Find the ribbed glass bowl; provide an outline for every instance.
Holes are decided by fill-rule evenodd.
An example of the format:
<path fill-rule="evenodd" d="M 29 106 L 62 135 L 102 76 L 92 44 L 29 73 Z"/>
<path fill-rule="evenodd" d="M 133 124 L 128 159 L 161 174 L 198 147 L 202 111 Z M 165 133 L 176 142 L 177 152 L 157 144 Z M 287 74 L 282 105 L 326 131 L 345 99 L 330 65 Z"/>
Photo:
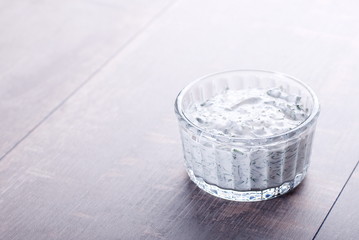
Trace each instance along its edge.
<path fill-rule="evenodd" d="M 319 104 L 316 95 L 306 84 L 292 77 L 280 73 L 258 70 L 235 70 L 212 74 L 201 78 L 191 83 L 180 92 L 175 103 L 175 112 L 178 118 L 180 131 L 183 147 L 186 169 L 192 181 L 205 191 L 220 198 L 237 201 L 258 201 L 270 199 L 286 193 L 300 184 L 306 175 L 310 160 L 311 150 L 316 123 L 319 113 Z M 235 90 L 252 89 L 268 89 L 280 86 L 286 92 L 300 96 L 304 107 L 308 109 L 309 117 L 299 125 L 289 131 L 276 135 L 258 138 L 242 137 L 228 137 L 211 133 L 192 123 L 186 115 L 186 111 L 192 104 L 201 103 L 222 92 L 226 89 Z"/>

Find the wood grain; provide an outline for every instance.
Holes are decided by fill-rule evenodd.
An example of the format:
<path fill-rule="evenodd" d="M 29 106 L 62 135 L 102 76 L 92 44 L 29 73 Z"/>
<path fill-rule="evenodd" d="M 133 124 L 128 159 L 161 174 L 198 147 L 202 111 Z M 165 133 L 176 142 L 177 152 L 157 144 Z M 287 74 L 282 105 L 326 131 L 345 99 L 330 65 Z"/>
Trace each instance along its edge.
<path fill-rule="evenodd" d="M 335 6 L 319 1 L 302 1 L 295 4 L 283 1 L 264 2 L 210 1 L 180 1 L 143 32 L 116 57 L 49 117 L 0 162 L 0 238 L 7 239 L 294 239 L 312 239 L 335 201 L 358 159 L 357 150 L 354 141 L 358 135 L 359 127 L 353 119 L 358 119 L 359 113 L 352 109 L 359 96 L 358 82 L 359 72 L 356 63 L 359 57 L 357 25 L 351 24 L 359 18 L 349 2 L 335 2 Z M 199 76 L 228 68 L 255 68 L 281 71 L 299 77 L 314 88 L 321 102 L 322 110 L 315 139 L 311 166 L 308 177 L 295 191 L 283 197 L 260 203 L 236 203 L 215 198 L 199 190 L 186 176 L 173 106 L 175 97 L 181 88 Z"/>
<path fill-rule="evenodd" d="M 323 225 L 315 239 L 343 239 L 354 240 L 358 238 L 359 234 L 359 229 L 358 225 L 359 219 L 359 210 L 358 206 L 359 192 L 359 169 L 357 165 L 356 168 L 351 177 L 346 185 L 329 215 Z"/>
<path fill-rule="evenodd" d="M 133 1 L 129 4 L 125 1 L 118 1 L 108 0 L 102 1 L 66 0 L 57 2 L 53 1 L 1 1 L 0 6 L 0 27 L 1 31 L 0 44 L 0 110 L 1 114 L 0 127 L 0 159 L 10 150 L 67 97 L 88 80 L 107 61 L 132 39 L 134 35 L 138 32 L 170 2 L 162 0 L 144 1 Z"/>

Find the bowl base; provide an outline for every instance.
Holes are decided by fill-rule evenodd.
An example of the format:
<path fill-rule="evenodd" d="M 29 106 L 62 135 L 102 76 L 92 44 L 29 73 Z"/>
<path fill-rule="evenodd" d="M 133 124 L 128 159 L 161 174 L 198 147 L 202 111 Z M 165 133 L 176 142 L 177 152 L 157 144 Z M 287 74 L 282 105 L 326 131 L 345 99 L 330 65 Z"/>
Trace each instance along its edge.
<path fill-rule="evenodd" d="M 305 177 L 306 173 L 306 170 L 299 174 L 295 176 L 294 180 L 286 182 L 277 187 L 268 188 L 263 190 L 238 191 L 237 190 L 223 189 L 215 185 L 208 184 L 201 178 L 195 176 L 192 170 L 188 169 L 187 171 L 190 178 L 197 186 L 206 192 L 212 195 L 223 199 L 241 202 L 250 202 L 261 201 L 265 200 L 272 199 L 285 194 L 292 190 L 300 184 Z"/>

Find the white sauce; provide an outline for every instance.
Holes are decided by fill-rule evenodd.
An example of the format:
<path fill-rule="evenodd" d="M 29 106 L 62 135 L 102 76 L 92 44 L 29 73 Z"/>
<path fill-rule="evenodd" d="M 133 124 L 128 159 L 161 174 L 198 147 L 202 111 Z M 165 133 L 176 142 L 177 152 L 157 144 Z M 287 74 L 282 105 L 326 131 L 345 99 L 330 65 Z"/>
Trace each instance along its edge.
<path fill-rule="evenodd" d="M 284 92 L 282 88 L 274 88 L 272 89 L 256 89 L 234 90 L 227 90 L 215 96 L 200 104 L 194 104 L 186 111 L 186 115 L 193 123 L 211 133 L 216 134 L 233 137 L 264 137 L 279 134 L 287 131 L 301 124 L 308 116 L 307 110 L 303 109 L 303 105 L 299 96 L 291 95 Z"/>

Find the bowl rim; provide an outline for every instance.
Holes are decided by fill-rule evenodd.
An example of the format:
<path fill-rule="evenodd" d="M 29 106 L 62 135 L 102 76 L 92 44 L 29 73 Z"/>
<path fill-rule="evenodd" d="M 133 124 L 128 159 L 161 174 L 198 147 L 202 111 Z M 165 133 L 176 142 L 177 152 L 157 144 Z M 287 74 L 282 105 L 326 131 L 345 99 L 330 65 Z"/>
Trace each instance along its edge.
<path fill-rule="evenodd" d="M 180 91 L 176 98 L 175 103 L 175 110 L 176 114 L 186 121 L 189 125 L 199 131 L 201 136 L 203 135 L 220 140 L 236 142 L 246 142 L 261 141 L 270 142 L 277 141 L 285 137 L 292 136 L 296 135 L 304 131 L 309 124 L 315 120 L 316 120 L 319 115 L 320 111 L 320 106 L 319 101 L 316 95 L 312 89 L 307 84 L 296 78 L 290 75 L 275 71 L 262 70 L 258 69 L 232 69 L 230 70 L 220 71 L 208 74 L 198 78 L 190 83 Z M 207 130 L 199 126 L 198 126 L 189 119 L 184 112 L 182 107 L 182 103 L 184 95 L 195 85 L 201 81 L 214 76 L 226 74 L 234 72 L 256 72 L 268 74 L 275 76 L 276 75 L 289 79 L 303 86 L 310 94 L 313 100 L 313 108 L 308 118 L 304 121 L 294 128 L 284 132 L 277 134 L 269 136 L 259 137 L 252 137 L 226 136 L 215 133 L 211 133 Z"/>

